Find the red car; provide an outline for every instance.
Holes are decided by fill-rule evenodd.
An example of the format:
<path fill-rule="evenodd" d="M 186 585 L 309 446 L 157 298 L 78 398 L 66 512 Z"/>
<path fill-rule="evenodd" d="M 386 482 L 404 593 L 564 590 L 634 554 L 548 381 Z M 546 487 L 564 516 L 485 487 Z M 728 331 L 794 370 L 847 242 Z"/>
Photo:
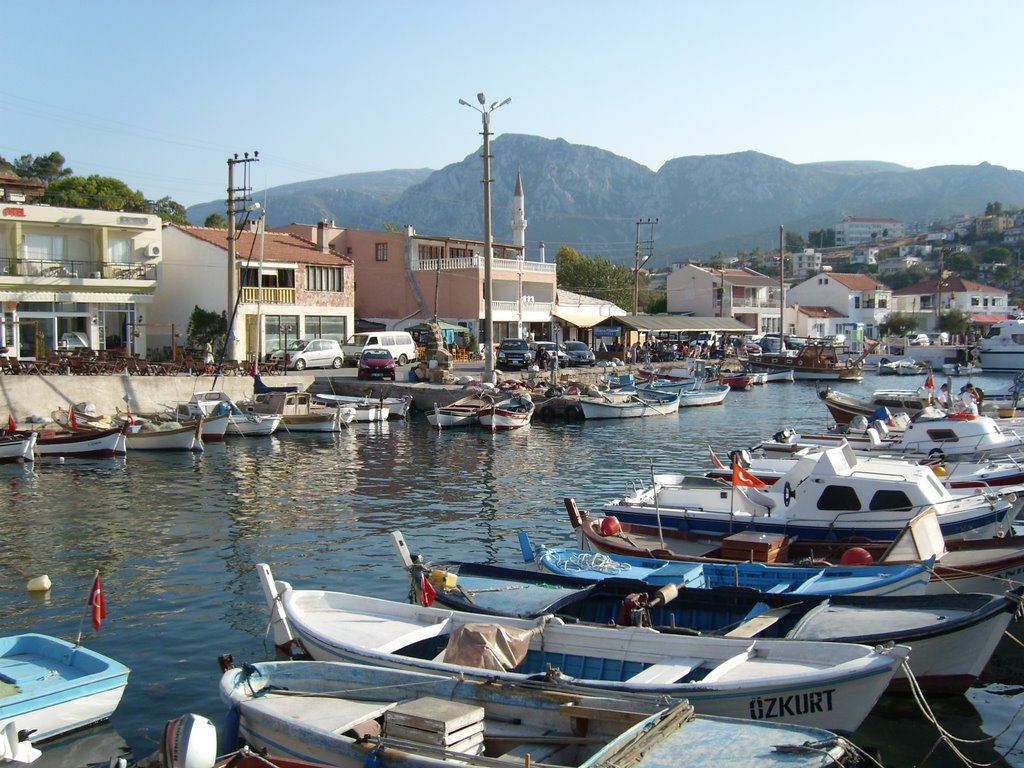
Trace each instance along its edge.
<path fill-rule="evenodd" d="M 390 352 L 385 349 L 376 348 L 364 350 L 361 354 L 358 363 L 358 379 L 389 379 L 395 382 L 396 376 L 396 363 Z"/>

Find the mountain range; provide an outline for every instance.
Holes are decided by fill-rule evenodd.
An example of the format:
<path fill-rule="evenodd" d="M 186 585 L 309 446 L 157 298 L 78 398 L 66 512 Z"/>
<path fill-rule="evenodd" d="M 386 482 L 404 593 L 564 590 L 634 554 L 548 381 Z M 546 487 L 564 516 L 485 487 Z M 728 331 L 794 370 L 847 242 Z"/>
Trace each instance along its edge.
<path fill-rule="evenodd" d="M 940 166 L 917 170 L 886 162 L 849 161 L 796 164 L 753 151 L 721 155 L 680 157 L 667 162 L 657 171 L 602 149 L 528 135 L 504 134 L 491 141 L 492 229 L 495 242 L 512 242 L 512 202 L 516 173 L 522 173 L 527 220 L 527 258 L 536 258 L 538 243 L 544 241 L 549 260 L 563 243 L 589 255 L 601 255 L 621 264 L 633 261 L 638 220 L 656 219 L 651 267 L 689 257 L 702 258 L 720 250 L 778 249 L 778 226 L 805 236 L 810 230 L 834 227 L 844 216 L 893 218 L 906 222 L 928 222 L 981 213 L 989 202 L 1001 202 L 1006 209 L 1024 206 L 1024 172 L 984 163 L 976 166 Z M 268 227 L 329 219 L 344 227 L 375 230 L 411 224 L 420 234 L 483 239 L 480 151 L 442 169 L 405 169 L 342 175 L 279 186 L 252 195 L 257 201 L 266 198 Z M 190 221 L 200 225 L 210 213 L 226 213 L 224 200 L 194 205 L 187 210 Z"/>

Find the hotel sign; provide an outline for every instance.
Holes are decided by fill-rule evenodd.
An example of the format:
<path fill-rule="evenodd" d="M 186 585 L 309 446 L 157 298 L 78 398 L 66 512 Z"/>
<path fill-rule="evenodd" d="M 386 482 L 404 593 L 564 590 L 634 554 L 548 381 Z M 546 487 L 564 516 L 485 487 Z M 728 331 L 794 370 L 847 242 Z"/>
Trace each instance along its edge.
<path fill-rule="evenodd" d="M 3 216 L 20 217 L 26 217 L 27 214 L 24 208 L 16 207 L 5 207 L 2 211 Z"/>

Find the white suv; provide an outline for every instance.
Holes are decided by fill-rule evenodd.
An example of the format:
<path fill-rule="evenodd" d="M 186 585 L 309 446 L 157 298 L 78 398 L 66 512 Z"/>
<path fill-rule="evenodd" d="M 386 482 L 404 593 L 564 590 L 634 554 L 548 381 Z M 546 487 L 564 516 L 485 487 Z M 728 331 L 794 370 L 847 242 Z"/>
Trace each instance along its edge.
<path fill-rule="evenodd" d="M 315 339 L 311 340 L 297 340 L 289 344 L 286 350 L 276 350 L 271 355 L 271 360 L 277 361 L 285 357 L 286 368 L 290 368 L 300 371 L 308 367 L 331 367 L 337 369 L 342 367 L 345 358 L 341 346 L 336 340 L 328 339 Z"/>

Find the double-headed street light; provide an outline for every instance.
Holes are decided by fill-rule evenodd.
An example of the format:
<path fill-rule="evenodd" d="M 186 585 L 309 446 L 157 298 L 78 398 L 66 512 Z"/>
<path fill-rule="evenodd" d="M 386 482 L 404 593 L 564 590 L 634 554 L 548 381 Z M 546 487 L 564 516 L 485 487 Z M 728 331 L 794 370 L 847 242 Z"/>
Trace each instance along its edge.
<path fill-rule="evenodd" d="M 483 155 L 484 226 L 485 250 L 484 298 L 485 308 L 484 331 L 485 340 L 485 358 L 484 380 L 491 382 L 494 377 L 494 355 L 492 305 L 492 275 L 493 243 L 491 218 L 490 165 L 491 158 L 489 148 L 490 133 L 489 128 L 490 114 L 497 109 L 511 102 L 511 98 L 507 98 L 500 102 L 496 101 L 487 106 L 484 93 L 477 93 L 478 107 L 460 98 L 458 103 L 476 110 L 482 115 Z"/>

